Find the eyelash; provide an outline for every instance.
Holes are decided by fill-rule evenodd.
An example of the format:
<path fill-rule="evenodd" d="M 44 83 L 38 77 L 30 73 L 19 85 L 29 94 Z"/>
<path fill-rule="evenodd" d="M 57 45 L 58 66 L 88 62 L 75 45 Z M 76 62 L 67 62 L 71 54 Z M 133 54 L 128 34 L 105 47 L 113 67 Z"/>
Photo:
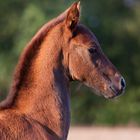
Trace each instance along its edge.
<path fill-rule="evenodd" d="M 97 52 L 97 49 L 95 48 L 90 48 L 87 50 L 91 53 L 89 54 L 93 54 Z"/>

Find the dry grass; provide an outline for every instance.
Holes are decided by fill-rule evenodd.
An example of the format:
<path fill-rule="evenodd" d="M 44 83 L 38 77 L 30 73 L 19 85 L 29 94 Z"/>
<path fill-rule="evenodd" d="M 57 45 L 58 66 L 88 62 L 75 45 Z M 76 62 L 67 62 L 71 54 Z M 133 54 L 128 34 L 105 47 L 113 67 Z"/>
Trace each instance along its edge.
<path fill-rule="evenodd" d="M 128 127 L 129 128 L 125 127 L 71 127 L 69 134 L 68 140 L 140 140 L 140 128 Z"/>

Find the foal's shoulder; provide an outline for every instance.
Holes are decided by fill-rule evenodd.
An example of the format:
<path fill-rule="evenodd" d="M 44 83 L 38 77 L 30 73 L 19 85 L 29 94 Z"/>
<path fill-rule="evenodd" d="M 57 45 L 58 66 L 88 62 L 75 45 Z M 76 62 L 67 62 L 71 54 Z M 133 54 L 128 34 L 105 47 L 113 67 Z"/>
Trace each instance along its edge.
<path fill-rule="evenodd" d="M 45 126 L 37 121 L 24 114 L 18 112 L 14 110 L 2 110 L 4 111 L 0 111 L 0 138 L 2 138 L 2 140 L 6 140 L 9 139 L 13 140 L 17 138 L 18 139 L 23 140 L 27 139 L 32 140 L 32 139 L 36 140 L 40 139 L 41 140 L 60 140 L 56 135 L 52 134 L 47 126 Z"/>
<path fill-rule="evenodd" d="M 5 110 L 0 110 L 0 124 L 6 127 L 7 128 L 9 128 L 13 130 L 17 127 L 20 127 L 17 129 L 21 129 L 23 127 L 23 123 L 25 125 L 27 121 L 24 116 L 24 115 L 13 109 L 3 109 Z M 0 127 L 1 129 L 1 125 Z"/>

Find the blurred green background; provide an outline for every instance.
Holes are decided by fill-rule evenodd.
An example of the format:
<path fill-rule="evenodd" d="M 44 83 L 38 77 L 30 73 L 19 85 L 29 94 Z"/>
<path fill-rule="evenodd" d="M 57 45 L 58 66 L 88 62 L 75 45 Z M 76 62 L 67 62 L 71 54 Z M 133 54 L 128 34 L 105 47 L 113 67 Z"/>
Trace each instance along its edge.
<path fill-rule="evenodd" d="M 81 0 L 82 8 L 81 22 L 91 29 L 97 37 L 105 53 L 120 71 L 126 80 L 127 84 L 127 88 L 125 94 L 119 98 L 114 100 L 107 100 L 102 97 L 98 97 L 92 93 L 89 89 L 82 85 L 80 90 L 77 83 L 71 84 L 72 90 L 71 99 L 72 123 L 76 125 L 140 125 L 140 55 L 140 1 L 138 0 Z M 12 78 L 12 74 L 21 52 L 25 46 L 30 40 L 36 32 L 42 25 L 58 15 L 71 5 L 75 1 L 69 0 L 40 0 L 42 1 L 34 0 L 1 0 L 0 3 L 0 100 L 4 99 L 8 92 Z"/>

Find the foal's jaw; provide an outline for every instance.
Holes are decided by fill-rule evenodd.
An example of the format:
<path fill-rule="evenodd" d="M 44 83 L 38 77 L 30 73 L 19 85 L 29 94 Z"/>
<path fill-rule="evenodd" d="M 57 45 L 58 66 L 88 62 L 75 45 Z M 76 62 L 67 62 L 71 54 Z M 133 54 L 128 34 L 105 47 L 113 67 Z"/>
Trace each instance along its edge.
<path fill-rule="evenodd" d="M 107 80 L 103 78 L 99 81 L 96 82 L 100 82 L 100 85 L 97 85 L 93 83 L 95 82 L 91 83 L 87 82 L 89 81 L 85 81 L 84 84 L 92 89 L 95 94 L 101 96 L 105 97 L 107 99 L 112 99 L 117 97 L 121 95 L 123 95 L 123 94 L 125 90 L 125 88 L 126 84 L 125 86 L 125 81 L 122 77 L 122 82 L 121 80 L 118 84 L 117 82 L 118 86 L 115 85 L 114 82 L 110 81 L 111 80 Z M 93 78 L 94 80 L 94 76 L 92 76 L 88 79 Z M 88 80 L 91 81 L 93 80 Z"/>

